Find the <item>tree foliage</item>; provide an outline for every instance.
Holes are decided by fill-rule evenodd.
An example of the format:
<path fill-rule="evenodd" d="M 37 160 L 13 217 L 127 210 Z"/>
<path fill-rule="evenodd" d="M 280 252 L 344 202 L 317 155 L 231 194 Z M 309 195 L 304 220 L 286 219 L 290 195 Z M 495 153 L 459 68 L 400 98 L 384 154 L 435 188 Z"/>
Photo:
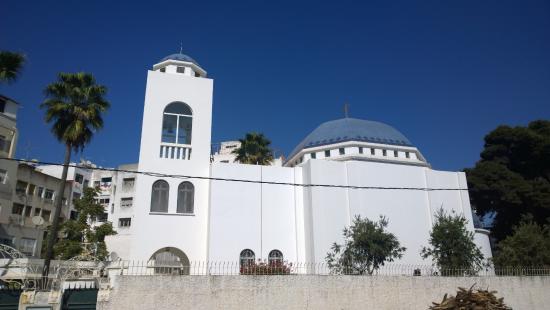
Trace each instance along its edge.
<path fill-rule="evenodd" d="M 462 216 L 446 213 L 443 209 L 439 209 L 435 216 L 435 222 L 430 234 L 429 242 L 430 246 L 423 247 L 420 254 L 423 259 L 432 258 L 433 261 L 443 274 L 456 274 L 455 270 L 462 270 L 474 274 L 482 268 L 485 264 L 484 257 L 480 249 L 474 244 L 474 233 L 470 231 L 466 228 L 467 220 Z"/>
<path fill-rule="evenodd" d="M 343 229 L 344 244 L 340 245 L 335 242 L 332 247 L 332 251 L 327 254 L 326 259 L 328 265 L 332 272 L 342 274 L 367 274 L 372 275 L 374 271 L 380 268 L 386 262 L 391 262 L 397 258 L 401 258 L 406 248 L 401 246 L 395 235 L 386 231 L 388 220 L 382 215 L 377 223 L 366 218 L 362 219 L 358 214 L 354 219 L 352 225 Z"/>
<path fill-rule="evenodd" d="M 9 83 L 15 81 L 19 76 L 21 72 L 23 65 L 25 61 L 25 57 L 21 54 L 7 51 L 0 51 L 0 83 L 5 82 Z"/>
<path fill-rule="evenodd" d="M 72 151 L 81 151 L 91 140 L 95 132 L 103 127 L 103 121 L 102 114 L 107 111 L 110 105 L 104 98 L 107 91 L 105 86 L 96 84 L 95 78 L 90 73 L 59 73 L 57 81 L 47 86 L 44 92 L 46 97 L 40 107 L 45 109 L 45 121 L 52 124 L 51 131 L 58 140 L 65 144 L 65 151 L 64 164 L 58 193 L 64 193 L 68 169 Z M 49 233 L 43 271 L 43 277 L 47 277 L 51 260 L 53 256 L 53 249 L 59 227 L 59 216 L 61 212 L 61 195 L 57 195 L 54 204 L 54 218 Z"/>
<path fill-rule="evenodd" d="M 100 190 L 92 188 L 86 188 L 81 198 L 74 201 L 75 209 L 78 213 L 77 219 L 69 220 L 60 225 L 60 231 L 66 236 L 56 243 L 54 247 L 55 256 L 59 259 L 69 259 L 82 254 L 91 255 L 101 260 L 106 258 L 108 254 L 104 240 L 106 235 L 112 235 L 116 234 L 110 222 L 104 223 L 98 226 L 91 226 L 90 222 L 104 213 L 104 207 L 97 202 L 96 198 Z"/>
<path fill-rule="evenodd" d="M 239 148 L 235 149 L 232 153 L 236 155 L 235 161 L 241 163 L 246 164 L 265 165 L 269 165 L 273 160 L 273 152 L 270 147 L 271 141 L 262 134 L 253 132 L 246 134 L 244 139 L 239 139 L 241 144 Z"/>
<path fill-rule="evenodd" d="M 496 266 L 501 268 L 518 266 L 535 267 L 550 267 L 550 222 L 544 225 L 540 225 L 533 221 L 532 216 L 524 216 L 519 225 L 514 226 L 513 230 L 513 234 L 507 237 L 498 243 L 495 255 L 493 259 Z"/>
<path fill-rule="evenodd" d="M 41 104 L 41 108 L 45 109 L 45 121 L 52 124 L 51 131 L 58 140 L 76 151 L 81 151 L 91 140 L 95 132 L 103 127 L 103 119 L 102 114 L 107 111 L 110 106 L 105 97 L 107 90 L 105 86 L 96 84 L 95 78 L 89 73 L 79 72 L 81 73 L 59 73 L 57 81 L 47 86 L 44 92 L 46 96 L 46 100 Z"/>
<path fill-rule="evenodd" d="M 512 228 L 519 223 L 523 215 L 532 214 L 535 222 L 542 225 L 550 215 L 550 121 L 540 120 L 529 123 L 527 127 L 518 127 L 500 126 L 488 134 L 485 138 L 485 144 L 480 159 L 473 168 L 466 170 L 470 195 L 473 207 L 479 215 L 496 212 L 496 216 L 492 229 L 492 234 L 497 240 L 501 240 L 512 233 Z"/>

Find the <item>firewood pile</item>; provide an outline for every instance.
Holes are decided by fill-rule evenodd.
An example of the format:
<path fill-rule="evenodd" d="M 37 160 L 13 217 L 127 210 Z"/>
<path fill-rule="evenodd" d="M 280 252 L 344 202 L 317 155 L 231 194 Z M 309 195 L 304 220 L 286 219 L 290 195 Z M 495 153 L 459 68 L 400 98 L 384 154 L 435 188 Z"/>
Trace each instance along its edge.
<path fill-rule="evenodd" d="M 509 310 L 513 309 L 503 304 L 503 298 L 498 298 L 494 295 L 498 292 L 479 289 L 474 290 L 473 286 L 469 289 L 460 288 L 457 292 L 456 296 L 449 296 L 445 295 L 440 303 L 433 302 L 429 309 L 432 310 Z"/>

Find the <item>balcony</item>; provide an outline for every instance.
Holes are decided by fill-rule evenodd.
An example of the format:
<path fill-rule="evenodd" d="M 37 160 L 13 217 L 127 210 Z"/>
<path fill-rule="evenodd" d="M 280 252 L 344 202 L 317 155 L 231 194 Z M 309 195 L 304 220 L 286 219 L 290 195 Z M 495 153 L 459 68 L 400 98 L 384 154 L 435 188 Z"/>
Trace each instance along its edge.
<path fill-rule="evenodd" d="M 160 150 L 160 158 L 174 159 L 183 160 L 190 160 L 191 154 L 191 145 L 185 145 L 169 143 L 161 143 Z"/>

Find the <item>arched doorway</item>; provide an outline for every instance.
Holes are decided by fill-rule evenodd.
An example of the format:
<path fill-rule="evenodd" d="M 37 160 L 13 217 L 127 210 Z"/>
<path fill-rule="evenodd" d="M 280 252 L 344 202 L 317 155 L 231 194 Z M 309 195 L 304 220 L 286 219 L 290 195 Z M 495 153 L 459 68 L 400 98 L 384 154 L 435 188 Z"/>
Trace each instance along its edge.
<path fill-rule="evenodd" d="M 166 274 L 185 275 L 189 275 L 190 267 L 190 263 L 188 258 L 186 254 L 182 251 L 176 248 L 172 247 L 166 247 L 160 249 L 153 254 L 150 259 L 154 268 L 155 274 Z"/>

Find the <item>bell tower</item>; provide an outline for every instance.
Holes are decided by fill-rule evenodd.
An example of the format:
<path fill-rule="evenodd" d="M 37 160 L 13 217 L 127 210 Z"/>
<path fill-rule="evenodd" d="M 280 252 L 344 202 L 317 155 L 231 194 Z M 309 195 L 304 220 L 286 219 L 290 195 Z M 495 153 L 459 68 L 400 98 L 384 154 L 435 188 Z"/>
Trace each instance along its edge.
<path fill-rule="evenodd" d="M 132 245 L 131 258 L 151 260 L 153 253 L 163 252 L 165 248 L 174 250 L 192 261 L 206 260 L 209 195 L 209 181 L 201 178 L 210 176 L 211 129 L 213 81 L 207 77 L 207 72 L 192 58 L 179 52 L 163 58 L 148 71 L 144 106 L 139 161 L 139 171 L 160 173 L 157 175 L 139 175 L 137 179 L 134 216 L 132 223 L 132 230 L 136 238 Z M 164 176 L 160 174 L 193 176 L 188 178 Z"/>

